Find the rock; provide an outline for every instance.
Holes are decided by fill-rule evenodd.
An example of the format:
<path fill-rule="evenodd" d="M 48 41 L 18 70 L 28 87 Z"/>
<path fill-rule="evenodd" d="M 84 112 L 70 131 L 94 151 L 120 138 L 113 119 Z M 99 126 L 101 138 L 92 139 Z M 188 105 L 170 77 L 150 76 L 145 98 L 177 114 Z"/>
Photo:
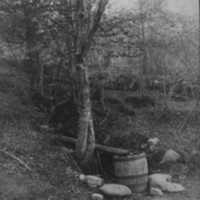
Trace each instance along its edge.
<path fill-rule="evenodd" d="M 178 192 L 186 190 L 185 189 L 182 185 L 175 183 L 168 183 L 167 186 L 166 191 L 171 192 Z"/>
<path fill-rule="evenodd" d="M 161 189 L 153 187 L 151 187 L 150 190 L 150 194 L 154 196 L 163 196 L 164 195 Z"/>
<path fill-rule="evenodd" d="M 149 138 L 147 142 L 148 142 L 149 145 L 156 145 L 161 141 L 156 137 L 152 138 Z"/>
<path fill-rule="evenodd" d="M 132 195 L 132 191 L 126 186 L 118 184 L 104 184 L 100 189 L 100 191 L 106 195 L 110 196 L 114 196 L 121 197 L 128 196 Z"/>
<path fill-rule="evenodd" d="M 168 182 L 171 182 L 172 178 L 170 175 L 166 174 L 154 174 L 149 176 L 149 180 L 150 188 L 152 187 L 162 189 L 160 190 L 165 191 L 168 186 Z"/>
<path fill-rule="evenodd" d="M 104 200 L 104 199 L 103 195 L 97 193 L 93 193 L 91 197 L 91 200 Z"/>
<path fill-rule="evenodd" d="M 84 180 L 85 182 L 85 178 L 86 176 L 82 174 L 79 175 L 79 180 L 83 182 Z"/>
<path fill-rule="evenodd" d="M 170 149 L 169 151 L 168 149 L 160 163 L 161 164 L 175 162 L 181 158 L 180 154 L 175 151 Z"/>
<path fill-rule="evenodd" d="M 175 183 L 170 182 L 172 181 L 172 177 L 170 175 L 164 174 L 154 174 L 149 176 L 150 192 L 150 193 L 154 193 L 152 194 L 159 192 L 157 193 L 161 192 L 159 191 L 160 189 L 162 191 L 175 192 L 184 191 L 185 189 L 182 185 Z M 154 190 L 156 189 L 155 188 L 159 189 L 159 190 Z M 152 187 L 153 189 L 153 191 L 151 191 Z"/>
<path fill-rule="evenodd" d="M 87 184 L 90 188 L 94 188 L 100 186 L 104 185 L 103 184 L 103 181 L 105 181 L 101 178 L 96 176 L 86 175 L 80 174 L 79 177 L 80 181 L 84 182 L 88 183 Z"/>
<path fill-rule="evenodd" d="M 151 152 L 155 151 L 160 140 L 156 137 L 152 138 L 149 138 L 147 142 L 149 146 L 150 151 L 153 151 Z"/>
<path fill-rule="evenodd" d="M 141 146 L 142 149 L 144 149 L 148 147 L 148 144 L 147 143 L 143 143 Z"/>
<path fill-rule="evenodd" d="M 160 196 L 152 200 L 173 200 L 173 199 L 168 197 L 162 196 L 163 197 Z"/>
<path fill-rule="evenodd" d="M 48 131 L 49 130 L 49 126 L 47 125 L 40 125 L 40 128 L 45 131 Z"/>
<path fill-rule="evenodd" d="M 196 150 L 192 150 L 191 154 L 193 155 L 197 155 L 198 154 Z"/>
<path fill-rule="evenodd" d="M 69 154 L 71 154 L 75 151 L 73 150 L 65 147 L 61 147 L 61 149 L 64 153 Z"/>

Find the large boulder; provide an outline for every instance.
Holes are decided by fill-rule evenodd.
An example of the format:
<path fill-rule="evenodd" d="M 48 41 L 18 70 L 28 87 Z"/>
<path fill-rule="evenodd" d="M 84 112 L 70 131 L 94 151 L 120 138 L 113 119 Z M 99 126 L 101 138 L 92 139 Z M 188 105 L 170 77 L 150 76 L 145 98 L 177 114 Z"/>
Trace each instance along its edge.
<path fill-rule="evenodd" d="M 152 187 L 154 188 L 158 188 L 162 190 L 163 191 L 165 191 L 167 187 L 168 182 L 171 182 L 172 178 L 171 176 L 167 174 L 163 174 L 157 173 L 158 174 L 153 174 L 149 176 L 149 180 L 150 188 Z"/>
<path fill-rule="evenodd" d="M 100 189 L 100 191 L 104 194 L 108 196 L 121 197 L 131 196 L 132 194 L 132 193 L 131 189 L 126 186 L 118 184 L 104 184 Z"/>
<path fill-rule="evenodd" d="M 176 183 L 172 183 L 172 177 L 170 175 L 166 174 L 152 174 L 154 175 L 150 175 L 149 178 L 150 193 L 154 195 L 156 194 L 157 195 L 162 196 L 162 191 L 173 192 L 178 192 L 183 191 L 186 189 L 181 185 Z"/>
<path fill-rule="evenodd" d="M 167 150 L 162 160 L 161 160 L 160 164 L 168 163 L 172 163 L 177 161 L 181 158 L 180 154 L 175 151 L 170 149 L 171 150 Z"/>

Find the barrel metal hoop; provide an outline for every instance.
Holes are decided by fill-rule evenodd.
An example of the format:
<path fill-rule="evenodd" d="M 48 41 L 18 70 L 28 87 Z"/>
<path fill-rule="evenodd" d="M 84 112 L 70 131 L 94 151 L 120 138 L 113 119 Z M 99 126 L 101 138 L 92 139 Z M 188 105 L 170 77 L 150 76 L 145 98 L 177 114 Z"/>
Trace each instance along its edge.
<path fill-rule="evenodd" d="M 133 161 L 143 159 L 145 158 L 146 160 L 145 154 L 140 154 L 142 155 L 138 155 L 134 157 L 135 156 L 130 157 L 132 156 L 128 157 L 117 157 L 119 156 L 114 157 L 114 162 L 127 161 Z"/>

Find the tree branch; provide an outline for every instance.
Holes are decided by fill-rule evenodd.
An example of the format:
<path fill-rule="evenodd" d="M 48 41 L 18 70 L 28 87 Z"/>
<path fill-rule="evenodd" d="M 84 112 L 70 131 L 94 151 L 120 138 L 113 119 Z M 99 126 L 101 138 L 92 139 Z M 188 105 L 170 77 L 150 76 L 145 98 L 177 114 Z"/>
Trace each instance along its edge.
<path fill-rule="evenodd" d="M 90 43 L 92 40 L 99 26 L 102 16 L 102 15 L 104 12 L 106 6 L 109 0 L 100 0 L 99 3 L 97 12 L 94 18 L 94 21 L 93 26 L 90 30 L 88 34 L 87 41 Z"/>
<path fill-rule="evenodd" d="M 31 168 L 20 159 L 13 155 L 8 152 L 1 149 L 0 148 L 0 152 L 2 152 L 7 155 L 13 158 L 23 165 L 25 168 L 31 171 Z"/>
<path fill-rule="evenodd" d="M 71 32 L 67 30 L 69 29 L 67 29 L 59 23 L 52 19 L 50 19 L 52 23 L 56 24 L 56 25 L 65 31 L 71 36 L 73 37 L 71 38 L 75 38 L 75 35 Z"/>

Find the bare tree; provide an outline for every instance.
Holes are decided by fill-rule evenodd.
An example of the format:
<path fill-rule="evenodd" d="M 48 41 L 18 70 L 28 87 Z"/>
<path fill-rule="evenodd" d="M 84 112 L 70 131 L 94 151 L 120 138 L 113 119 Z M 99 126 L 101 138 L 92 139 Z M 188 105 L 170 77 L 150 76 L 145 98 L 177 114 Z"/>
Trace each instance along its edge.
<path fill-rule="evenodd" d="M 77 101 L 79 113 L 78 130 L 78 136 L 76 146 L 76 158 L 80 165 L 80 166 L 85 167 L 90 163 L 94 151 L 95 145 L 95 137 L 91 107 L 90 98 L 90 92 L 88 77 L 88 70 L 85 59 L 92 42 L 94 36 L 98 28 L 103 14 L 106 6 L 109 0 L 90 1 L 92 0 L 77 0 L 75 1 L 69 1 L 71 8 L 71 18 L 73 22 L 72 26 L 74 30 L 74 47 L 75 53 L 73 61 L 74 65 L 72 69 L 72 73 L 75 73 L 77 78 L 77 85 L 78 89 L 77 96 Z"/>

